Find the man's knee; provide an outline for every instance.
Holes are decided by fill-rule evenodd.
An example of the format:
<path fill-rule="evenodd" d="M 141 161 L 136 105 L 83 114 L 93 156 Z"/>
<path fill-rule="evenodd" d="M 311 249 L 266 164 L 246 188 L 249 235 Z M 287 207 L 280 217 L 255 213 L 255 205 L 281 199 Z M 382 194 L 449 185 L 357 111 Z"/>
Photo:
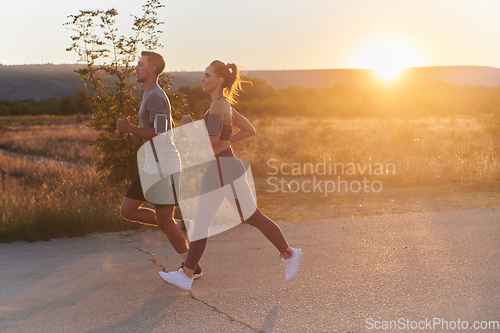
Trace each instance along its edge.
<path fill-rule="evenodd" d="M 122 218 L 129 220 L 134 220 L 134 217 L 137 210 L 137 208 L 126 204 L 126 202 L 123 202 L 120 208 L 120 214 Z"/>
<path fill-rule="evenodd" d="M 120 215 L 123 219 L 132 220 L 133 214 L 126 208 L 122 206 L 121 205 L 120 211 Z"/>
<path fill-rule="evenodd" d="M 156 207 L 155 212 L 156 210 L 156 221 L 159 226 L 163 228 L 167 228 L 170 227 L 175 226 L 175 222 L 173 217 L 173 213 L 174 207 L 172 206 L 163 206 L 161 207 Z"/>

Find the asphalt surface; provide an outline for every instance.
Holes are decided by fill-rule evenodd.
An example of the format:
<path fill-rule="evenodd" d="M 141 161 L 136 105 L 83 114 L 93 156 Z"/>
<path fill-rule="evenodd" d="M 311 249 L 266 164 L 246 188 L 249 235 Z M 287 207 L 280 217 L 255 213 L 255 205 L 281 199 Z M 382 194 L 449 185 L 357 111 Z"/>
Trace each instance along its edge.
<path fill-rule="evenodd" d="M 56 239 L 47 242 L 0 244 L 0 332 L 318 332 L 359 332 L 452 331 L 453 325 L 468 323 L 467 332 L 495 332 L 499 329 L 470 329 L 475 322 L 500 321 L 500 208 L 367 217 L 344 218 L 326 221 L 279 223 L 290 244 L 304 250 L 300 272 L 292 282 L 286 282 L 284 269 L 275 249 L 257 230 L 247 225 L 241 225 L 211 238 L 201 264 L 205 276 L 194 282 L 191 294 L 161 280 L 157 272 L 163 269 L 176 270 L 181 261 L 160 231 L 125 233 L 95 234 L 81 238 Z M 392 320 L 392 329 L 381 329 Z"/>

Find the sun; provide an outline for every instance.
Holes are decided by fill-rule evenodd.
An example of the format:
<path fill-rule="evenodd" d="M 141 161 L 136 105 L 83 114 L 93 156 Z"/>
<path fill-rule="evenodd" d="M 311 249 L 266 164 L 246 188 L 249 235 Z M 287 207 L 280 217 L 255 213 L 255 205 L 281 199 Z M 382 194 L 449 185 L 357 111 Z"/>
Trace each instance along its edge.
<path fill-rule="evenodd" d="M 360 46 L 352 63 L 353 67 L 362 68 L 367 68 L 371 69 L 382 79 L 387 80 L 391 80 L 397 77 L 405 67 L 418 66 L 418 55 L 410 45 L 405 42 L 405 41 L 393 38 L 380 38 L 371 41 Z"/>

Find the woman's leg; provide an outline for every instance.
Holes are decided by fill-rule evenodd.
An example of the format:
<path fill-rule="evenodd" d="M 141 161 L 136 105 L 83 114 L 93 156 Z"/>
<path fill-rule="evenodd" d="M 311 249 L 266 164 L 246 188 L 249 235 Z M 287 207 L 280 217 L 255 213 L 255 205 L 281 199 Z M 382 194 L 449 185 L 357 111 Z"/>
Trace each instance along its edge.
<path fill-rule="evenodd" d="M 246 179 L 242 177 L 233 182 L 236 195 L 243 215 L 247 223 L 259 229 L 278 250 L 281 254 L 286 273 L 285 280 L 290 281 L 297 275 L 299 268 L 302 255 L 302 251 L 299 249 L 294 249 L 290 248 L 283 234 L 277 224 L 262 213 L 258 208 L 251 192 L 250 187 Z M 253 214 L 246 219 L 246 215 L 253 210 Z"/>
<path fill-rule="evenodd" d="M 273 221 L 262 213 L 257 206 L 248 183 L 243 177 L 233 182 L 236 193 L 237 200 L 243 214 L 244 221 L 248 224 L 257 228 L 277 249 L 283 258 L 287 259 L 291 257 L 292 253 L 291 249 L 278 225 Z"/>
<path fill-rule="evenodd" d="M 160 276 L 166 281 L 186 290 L 191 290 L 193 273 L 206 247 L 209 227 L 225 197 L 240 214 L 246 222 L 258 228 L 275 246 L 280 251 L 285 265 L 287 281 L 293 279 L 298 271 L 302 253 L 299 249 L 291 249 L 278 226 L 258 209 L 247 181 L 243 166 L 239 160 L 233 158 L 227 163 L 223 163 L 222 166 L 230 167 L 232 180 L 225 186 L 223 174 L 223 169 L 217 158 L 217 164 L 211 164 L 203 176 L 197 213 L 194 223 L 195 232 L 190 245 L 186 262 L 182 272 L 168 273 L 160 272 Z M 234 168 L 243 168 L 237 171 L 241 176 L 234 178 Z M 209 188 L 217 187 L 213 192 Z"/>
<path fill-rule="evenodd" d="M 191 278 L 196 267 L 203 254 L 206 247 L 209 228 L 213 221 L 218 210 L 224 199 L 224 194 L 218 182 L 207 169 L 202 179 L 199 199 L 196 216 L 194 222 L 193 230 L 187 258 L 185 262 L 184 269 L 185 274 Z"/>
<path fill-rule="evenodd" d="M 291 258 L 292 252 L 281 230 L 276 223 L 263 214 L 257 206 L 251 190 L 246 178 L 246 171 L 241 161 L 234 157 L 219 157 L 220 176 L 223 181 L 226 197 L 230 203 L 239 213 L 246 223 L 255 227 L 276 247 L 284 259 Z"/>

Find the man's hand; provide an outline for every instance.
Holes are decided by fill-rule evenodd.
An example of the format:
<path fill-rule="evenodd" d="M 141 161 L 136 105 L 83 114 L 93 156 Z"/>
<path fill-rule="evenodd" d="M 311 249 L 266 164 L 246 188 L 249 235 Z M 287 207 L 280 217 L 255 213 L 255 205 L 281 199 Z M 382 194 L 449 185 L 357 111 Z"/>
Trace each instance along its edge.
<path fill-rule="evenodd" d="M 132 134 L 133 139 L 136 144 L 143 144 L 143 139 L 137 135 L 136 134 Z"/>
<path fill-rule="evenodd" d="M 126 117 L 121 113 L 120 114 L 120 119 L 118 119 L 117 124 L 117 130 L 122 133 L 129 133 L 131 125 L 130 124 Z M 134 140 L 135 142 L 135 139 Z"/>

